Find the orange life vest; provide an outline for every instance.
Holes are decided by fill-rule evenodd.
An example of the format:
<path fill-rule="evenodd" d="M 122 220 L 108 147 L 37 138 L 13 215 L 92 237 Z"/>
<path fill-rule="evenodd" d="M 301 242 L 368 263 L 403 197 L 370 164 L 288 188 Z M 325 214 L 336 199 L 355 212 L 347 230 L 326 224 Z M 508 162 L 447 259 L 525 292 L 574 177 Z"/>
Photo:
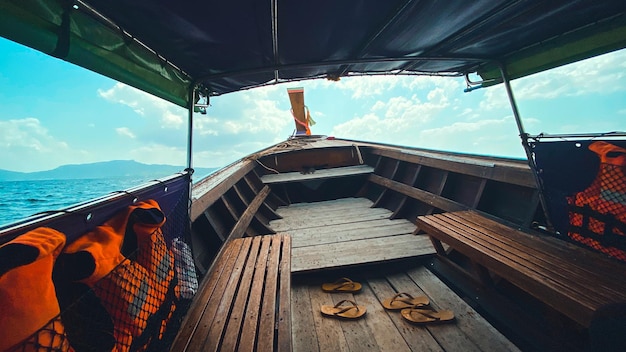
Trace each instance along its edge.
<path fill-rule="evenodd" d="M 588 188 L 568 198 L 570 227 L 568 235 L 572 239 L 615 258 L 626 261 L 626 149 L 617 146 L 606 142 L 599 141 L 590 144 L 588 148 L 600 156 L 600 167 L 596 178 Z"/>
<path fill-rule="evenodd" d="M 53 229 L 47 228 L 37 228 L 26 233 L 5 244 L 0 247 L 0 316 L 0 351 L 66 351 L 70 349 L 64 327 L 59 318 L 60 310 L 52 277 L 53 266 L 66 241 L 65 235 Z"/>
<path fill-rule="evenodd" d="M 94 268 L 86 277 L 79 278 L 79 282 L 89 285 L 100 299 L 102 304 L 113 320 L 114 329 L 113 333 L 116 340 L 115 351 L 141 350 L 147 348 L 152 337 L 141 336 L 148 327 L 156 325 L 157 337 L 162 335 L 168 320 L 175 308 L 175 302 L 179 296 L 179 292 L 175 274 L 173 255 L 166 245 L 160 228 L 166 220 L 156 201 L 149 200 L 129 207 L 115 216 L 104 224 L 83 236 L 67 247 L 63 255 L 70 256 L 74 255 L 81 260 L 87 260 L 85 267 Z M 136 251 L 129 258 L 125 257 L 122 250 L 130 244 Z"/>

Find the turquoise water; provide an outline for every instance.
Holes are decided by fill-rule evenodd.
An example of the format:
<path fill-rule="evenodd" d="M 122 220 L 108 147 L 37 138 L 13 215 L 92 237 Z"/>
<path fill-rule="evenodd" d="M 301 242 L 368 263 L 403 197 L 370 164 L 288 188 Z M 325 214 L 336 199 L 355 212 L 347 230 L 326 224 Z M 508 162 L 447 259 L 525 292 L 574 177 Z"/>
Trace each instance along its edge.
<path fill-rule="evenodd" d="M 146 183 L 151 180 L 134 177 L 122 177 L 120 178 L 84 179 L 68 180 L 11 181 L 0 181 L 0 226 L 6 225 L 34 214 L 45 211 L 62 209 L 72 205 L 103 196 L 115 191 L 123 190 Z"/>

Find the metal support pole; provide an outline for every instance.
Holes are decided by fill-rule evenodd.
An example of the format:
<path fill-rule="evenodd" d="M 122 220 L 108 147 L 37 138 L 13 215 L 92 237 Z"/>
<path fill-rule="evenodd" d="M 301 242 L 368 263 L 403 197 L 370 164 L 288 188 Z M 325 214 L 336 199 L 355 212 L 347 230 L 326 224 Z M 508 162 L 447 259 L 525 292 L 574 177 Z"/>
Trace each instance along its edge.
<path fill-rule="evenodd" d="M 193 167 L 192 162 L 192 149 L 193 117 L 195 101 L 195 87 L 192 87 L 189 92 L 188 120 L 188 133 L 187 156 L 187 168 L 191 169 Z"/>
<path fill-rule="evenodd" d="M 188 132 L 187 155 L 187 166 L 186 170 L 189 174 L 188 195 L 188 218 L 189 222 L 188 235 L 191 236 L 191 219 L 192 197 L 192 188 L 193 184 L 192 182 L 193 166 L 192 159 L 193 121 L 193 117 L 195 105 L 195 86 L 193 86 L 189 89 L 188 104 Z"/>
<path fill-rule="evenodd" d="M 553 229 L 546 200 L 543 191 L 543 186 L 538 174 L 537 166 L 528 142 L 529 138 L 528 134 L 525 131 L 513 93 L 504 63 L 499 63 L 500 70 L 503 82 L 506 89 L 509 100 L 520 135 L 521 141 L 527 157 L 528 163 L 534 178 L 538 190 L 539 200 L 542 207 L 548 228 L 552 231 Z"/>

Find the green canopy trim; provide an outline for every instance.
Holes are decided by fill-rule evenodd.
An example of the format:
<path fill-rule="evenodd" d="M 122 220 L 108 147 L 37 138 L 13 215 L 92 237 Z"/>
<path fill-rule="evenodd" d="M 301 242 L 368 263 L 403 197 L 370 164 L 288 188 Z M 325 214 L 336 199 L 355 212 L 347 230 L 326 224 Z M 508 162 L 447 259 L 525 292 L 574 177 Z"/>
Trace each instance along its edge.
<path fill-rule="evenodd" d="M 188 107 L 188 95 L 191 79 L 169 64 L 165 60 L 136 41 L 81 11 L 76 11 L 71 7 L 63 9 L 57 1 L 35 0 L 25 0 L 16 2 L 6 1 L 0 2 L 0 35 L 9 39 L 45 53 L 86 68 L 154 95 L 183 107 Z M 64 29 L 63 14 L 66 10 L 69 15 Z"/>
<path fill-rule="evenodd" d="M 626 48 L 626 17 L 622 15 L 595 26 L 593 32 L 589 32 L 586 28 L 559 36 L 552 39 L 519 51 L 510 55 L 503 60 L 509 79 L 516 79 L 606 53 Z M 483 87 L 491 86 L 502 82 L 500 68 L 495 64 L 488 64 L 477 71 L 484 81 Z"/>

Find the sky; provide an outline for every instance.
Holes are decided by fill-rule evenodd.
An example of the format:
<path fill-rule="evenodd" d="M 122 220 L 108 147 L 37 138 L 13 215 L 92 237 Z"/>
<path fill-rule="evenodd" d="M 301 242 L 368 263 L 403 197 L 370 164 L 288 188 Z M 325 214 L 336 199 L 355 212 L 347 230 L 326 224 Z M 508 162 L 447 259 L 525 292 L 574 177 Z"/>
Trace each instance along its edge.
<path fill-rule="evenodd" d="M 312 134 L 466 153 L 521 158 L 526 158 L 503 84 L 464 94 L 465 78 L 396 76 L 342 78 L 339 82 L 316 80 L 276 85 L 213 97 L 207 115 L 194 114 L 193 163 L 195 167 L 222 167 L 260 149 L 287 139 L 295 129 L 286 88 L 304 87 L 305 102 L 317 124 L 312 127 Z M 4 39 L 0 39 L 0 169 L 23 172 L 50 170 L 65 164 L 78 164 L 114 160 L 133 160 L 148 164 L 185 165 L 187 152 L 187 110 L 95 73 Z M 626 49 L 514 81 L 512 86 L 526 132 L 551 134 L 626 131 Z"/>

